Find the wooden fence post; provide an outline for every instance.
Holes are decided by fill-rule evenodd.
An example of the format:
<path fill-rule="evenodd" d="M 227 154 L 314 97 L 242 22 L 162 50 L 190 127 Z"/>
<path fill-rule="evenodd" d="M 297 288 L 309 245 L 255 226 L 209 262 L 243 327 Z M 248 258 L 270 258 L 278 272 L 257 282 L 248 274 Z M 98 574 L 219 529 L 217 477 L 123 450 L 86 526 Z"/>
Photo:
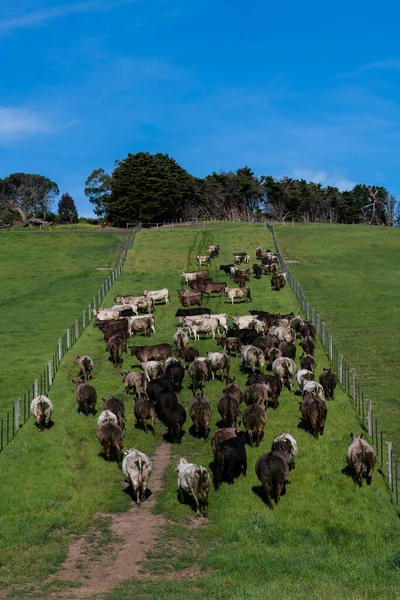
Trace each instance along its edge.
<path fill-rule="evenodd" d="M 356 373 L 355 369 L 352 369 L 352 391 L 353 401 L 356 402 Z"/>
<path fill-rule="evenodd" d="M 77 320 L 75 323 L 75 339 L 76 341 L 79 337 L 79 325 Z"/>
<path fill-rule="evenodd" d="M 20 398 L 17 398 L 15 401 L 15 409 L 14 413 L 15 419 L 15 431 L 18 431 L 20 427 Z"/>
<path fill-rule="evenodd" d="M 370 399 L 366 399 L 367 405 L 367 415 L 368 429 L 368 433 L 369 437 L 372 437 L 372 424 L 373 426 L 372 419 L 372 402 Z"/>
<path fill-rule="evenodd" d="M 53 380 L 53 365 L 52 360 L 49 360 L 48 363 L 48 373 L 49 389 L 52 384 Z"/>
<path fill-rule="evenodd" d="M 388 460 L 387 465 L 388 463 L 388 481 L 390 486 L 394 485 L 393 484 L 392 477 L 392 442 L 387 442 Z"/>
<path fill-rule="evenodd" d="M 35 379 L 34 382 L 34 397 L 38 396 L 38 379 Z"/>
<path fill-rule="evenodd" d="M 339 357 L 340 355 L 339 379 L 341 385 L 343 385 L 343 355 L 340 354 Z"/>
<path fill-rule="evenodd" d="M 59 338 L 58 341 L 58 361 L 61 362 L 62 358 L 62 338 Z"/>
<path fill-rule="evenodd" d="M 86 315 L 84 310 L 82 313 L 82 329 L 85 329 L 86 323 Z"/>
<path fill-rule="evenodd" d="M 71 346 L 71 333 L 69 327 L 66 331 L 66 339 L 67 349 L 69 350 Z"/>

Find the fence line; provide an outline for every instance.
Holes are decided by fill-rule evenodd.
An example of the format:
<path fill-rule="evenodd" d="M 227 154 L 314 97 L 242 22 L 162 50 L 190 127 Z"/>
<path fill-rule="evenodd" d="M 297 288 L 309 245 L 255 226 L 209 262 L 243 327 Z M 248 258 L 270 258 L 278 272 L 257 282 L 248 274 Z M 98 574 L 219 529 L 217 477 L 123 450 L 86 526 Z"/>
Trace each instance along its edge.
<path fill-rule="evenodd" d="M 103 299 L 122 272 L 122 268 L 125 263 L 128 251 L 132 247 L 136 234 L 142 227 L 137 223 L 130 237 L 125 246 L 117 267 L 113 269 L 91 301 L 71 327 L 67 329 L 62 337 L 58 338 L 56 347 L 44 370 L 32 383 L 21 398 L 16 398 L 12 406 L 0 420 L 0 452 L 7 446 L 30 417 L 30 404 L 34 397 L 40 394 L 47 395 L 50 389 L 62 359 L 66 353 L 76 342 L 92 319 L 92 310 L 99 307 Z"/>
<path fill-rule="evenodd" d="M 315 311 L 307 301 L 299 284 L 291 273 L 280 251 L 276 238 L 274 228 L 267 222 L 267 227 L 272 235 L 276 253 L 281 263 L 283 269 L 287 274 L 287 280 L 296 296 L 299 303 L 306 315 L 307 320 L 314 325 L 332 365 L 332 369 L 338 377 L 340 385 L 350 398 L 359 415 L 364 430 L 375 450 L 377 455 L 377 464 L 380 463 L 381 471 L 396 503 L 399 503 L 398 459 L 393 450 L 391 441 L 385 439 L 385 434 L 379 427 L 378 419 L 374 416 L 374 412 L 372 400 L 366 397 L 358 381 L 355 368 L 351 367 L 340 352 L 319 313 Z"/>

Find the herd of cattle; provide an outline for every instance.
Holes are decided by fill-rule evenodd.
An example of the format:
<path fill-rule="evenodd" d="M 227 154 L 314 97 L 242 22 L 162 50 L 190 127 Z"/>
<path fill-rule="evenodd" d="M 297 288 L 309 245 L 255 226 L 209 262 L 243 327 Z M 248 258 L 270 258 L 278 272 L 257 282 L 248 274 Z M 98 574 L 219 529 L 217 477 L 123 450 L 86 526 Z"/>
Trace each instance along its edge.
<path fill-rule="evenodd" d="M 274 314 L 259 310 L 251 310 L 249 315 L 231 316 L 231 325 L 227 314 L 213 314 L 211 310 L 202 307 L 202 295 L 224 294 L 233 302 L 238 297 L 251 302 L 250 288 L 245 286 L 251 275 L 258 279 L 263 273 L 271 275 L 271 287 L 278 292 L 286 283 L 286 273 L 277 273 L 278 257 L 270 251 L 256 248 L 256 257 L 262 265 L 254 264 L 252 269 L 239 269 L 241 263 L 251 263 L 248 252 L 235 252 L 232 265 L 220 265 L 219 269 L 232 277 L 239 287 L 230 287 L 224 282 L 212 282 L 208 270 L 180 273 L 188 287 L 177 292 L 182 306 L 177 312 L 178 323 L 173 339 L 174 347 L 169 343 L 129 347 L 130 353 L 138 359 L 140 370 L 121 372 L 125 394 L 132 392 L 135 399 L 134 413 L 138 424 L 147 434 L 149 421 L 154 436 L 157 417 L 167 428 L 166 440 L 180 444 L 187 413 L 178 396 L 186 376 L 190 377 L 190 385 L 194 398 L 189 408 L 194 435 L 208 440 L 211 429 L 213 407 L 203 396 L 208 381 L 218 379 L 226 383 L 216 406 L 221 418 L 221 428 L 211 436 L 213 484 L 216 490 L 224 480 L 231 484 L 240 474 L 247 475 L 246 443 L 258 447 L 263 438 L 268 406 L 278 409 L 280 394 L 284 387 L 292 390 L 294 377 L 302 395 L 301 412 L 304 428 L 317 438 L 324 433 L 327 415 L 326 399 L 333 399 L 338 377 L 329 369 L 322 369 L 318 383 L 315 379 L 315 327 L 296 314 Z M 128 352 L 127 340 L 139 333 L 147 337 L 156 332 L 154 310 L 155 302 L 171 303 L 168 289 L 154 291 L 144 290 L 141 295 L 117 296 L 114 300 L 119 304 L 94 311 L 97 320 L 94 325 L 102 331 L 107 350 L 115 367 L 121 367 L 123 352 Z M 125 404 L 122 399 L 113 396 L 103 400 L 103 410 L 97 420 L 97 438 L 108 460 L 115 459 L 123 471 L 138 505 L 144 500 L 153 465 L 148 456 L 134 448 L 124 449 Z M 278 502 L 288 480 L 288 471 L 294 468 L 298 449 L 297 442 L 290 433 L 283 433 L 274 440 L 271 451 L 257 458 L 255 470 L 263 488 L 268 506 L 273 509 L 272 501 Z M 185 492 L 194 496 L 198 514 L 208 515 L 208 497 L 211 478 L 206 468 L 179 457 L 177 464 L 178 488 L 183 502 Z M 97 393 L 95 387 L 88 383 L 93 377 L 94 362 L 88 355 L 78 355 L 75 362 L 79 367 L 80 377 L 73 380 L 79 412 L 86 415 L 96 413 Z M 370 485 L 376 461 L 375 451 L 362 437 L 351 434 L 352 440 L 345 457 L 360 487 L 364 477 Z M 32 400 L 31 409 L 40 430 L 49 426 L 54 408 L 50 399 L 41 394 Z M 209 334 L 216 341 L 217 349 L 201 357 L 198 349 L 189 343 Z M 242 373 L 247 374 L 246 388 L 242 389 L 229 374 L 232 357 L 239 358 Z M 219 245 L 212 245 L 205 256 L 197 256 L 199 267 L 219 256 Z M 296 366 L 297 337 L 301 337 L 300 346 L 303 352 L 299 360 L 300 368 Z M 263 372 L 268 364 L 273 374 Z M 245 431 L 240 431 L 240 417 Z M 242 413 L 240 405 L 247 405 Z"/>

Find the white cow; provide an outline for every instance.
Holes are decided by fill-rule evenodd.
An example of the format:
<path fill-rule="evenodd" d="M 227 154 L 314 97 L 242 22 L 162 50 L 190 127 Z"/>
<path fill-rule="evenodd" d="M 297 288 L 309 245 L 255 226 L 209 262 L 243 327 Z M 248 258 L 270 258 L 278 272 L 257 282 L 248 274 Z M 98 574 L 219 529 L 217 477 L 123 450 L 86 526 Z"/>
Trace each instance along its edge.
<path fill-rule="evenodd" d="M 253 321 L 257 320 L 257 315 L 247 315 L 243 316 L 233 316 L 232 318 L 232 322 L 235 328 L 240 329 L 248 328 L 250 323 L 254 322 Z"/>
<path fill-rule="evenodd" d="M 179 275 L 184 278 L 186 283 L 197 280 L 198 279 L 204 278 L 208 278 L 209 274 L 209 270 L 199 270 L 201 271 L 189 272 L 183 272 Z"/>
<path fill-rule="evenodd" d="M 116 320 L 120 319 L 120 313 L 118 310 L 102 309 L 96 310 L 98 309 L 93 309 L 93 314 L 99 321 L 112 320 Z"/>
<path fill-rule="evenodd" d="M 213 318 L 218 320 L 221 328 L 227 333 L 228 327 L 228 315 L 224 313 L 219 314 L 215 314 L 209 315 L 206 314 L 202 315 L 191 315 L 184 317 L 179 317 L 179 323 L 187 327 L 188 327 L 195 321 L 202 319 L 206 319 Z"/>
<path fill-rule="evenodd" d="M 313 372 L 306 369 L 300 369 L 296 374 L 296 380 L 299 386 L 301 391 L 303 391 L 303 387 L 306 382 L 308 381 L 312 381 L 314 377 L 314 376 Z"/>
<path fill-rule="evenodd" d="M 219 327 L 219 323 L 218 319 L 214 318 L 207 318 L 196 321 L 192 322 L 188 327 L 190 330 L 195 340 L 200 338 L 199 333 L 211 333 L 214 340 L 216 332 L 220 335 Z"/>
<path fill-rule="evenodd" d="M 165 300 L 165 304 L 168 305 L 170 304 L 170 300 L 169 293 L 167 288 L 163 288 L 163 289 L 151 291 L 147 290 L 143 290 L 143 294 L 146 296 L 150 296 L 153 300 L 154 301 L 152 302 Z"/>
<path fill-rule="evenodd" d="M 52 403 L 48 397 L 44 395 L 37 395 L 32 401 L 30 407 L 30 411 L 32 415 L 36 418 L 37 425 L 40 430 L 42 430 L 46 427 L 48 428 L 50 424 L 50 418 L 53 411 L 53 407 Z"/>
<path fill-rule="evenodd" d="M 305 392 L 309 392 L 318 397 L 322 400 L 324 401 L 325 399 L 325 394 L 322 385 L 317 382 L 313 381 L 307 381 L 303 386 L 302 393 L 304 397 Z"/>
<path fill-rule="evenodd" d="M 292 389 L 292 377 L 297 373 L 297 368 L 295 363 L 292 359 L 285 357 L 279 357 L 273 362 L 272 366 L 272 370 L 275 375 L 281 379 L 282 385 L 286 385 L 291 392 Z"/>
<path fill-rule="evenodd" d="M 133 329 L 133 325 L 135 321 L 135 320 L 148 318 L 150 322 L 150 330 L 154 333 L 156 333 L 155 324 L 155 319 L 153 314 L 145 314 L 141 315 L 128 317 L 124 317 L 128 320 L 128 325 L 129 335 L 132 336 Z"/>
<path fill-rule="evenodd" d="M 296 441 L 292 435 L 287 433 L 281 433 L 278 437 L 274 439 L 272 446 L 272 451 L 281 450 L 286 450 L 291 454 L 293 458 L 293 462 L 289 466 L 290 470 L 295 468 L 295 464 L 294 460 L 298 454 L 298 446 Z"/>
<path fill-rule="evenodd" d="M 103 422 L 111 422 L 117 425 L 118 425 L 118 419 L 116 415 L 111 411 L 109 410 L 105 410 L 100 413 L 97 423 L 99 427 Z"/>
<path fill-rule="evenodd" d="M 231 300 L 232 304 L 234 303 L 234 299 L 240 298 L 238 299 L 244 298 L 246 302 L 251 300 L 251 295 L 250 288 L 231 288 L 227 287 L 226 290 L 228 298 Z"/>
<path fill-rule="evenodd" d="M 192 494 L 195 500 L 197 509 L 196 516 L 200 516 L 200 498 L 202 498 L 203 510 L 203 516 L 208 516 L 208 496 L 210 488 L 210 477 L 206 468 L 200 465 L 189 463 L 185 457 L 178 458 L 175 470 L 178 474 L 178 487 L 181 503 L 184 501 L 184 494 L 188 493 Z"/>
<path fill-rule="evenodd" d="M 152 471 L 152 463 L 149 457 L 145 454 L 136 449 L 132 448 L 128 450 L 124 449 L 125 457 L 122 464 L 122 470 L 126 478 L 132 486 L 134 495 L 136 495 L 136 501 L 139 506 L 145 499 L 146 491 Z"/>
<path fill-rule="evenodd" d="M 142 362 L 139 367 L 143 370 L 145 375 L 148 382 L 156 378 L 165 374 L 165 367 L 164 362 L 151 360 L 152 361 Z"/>

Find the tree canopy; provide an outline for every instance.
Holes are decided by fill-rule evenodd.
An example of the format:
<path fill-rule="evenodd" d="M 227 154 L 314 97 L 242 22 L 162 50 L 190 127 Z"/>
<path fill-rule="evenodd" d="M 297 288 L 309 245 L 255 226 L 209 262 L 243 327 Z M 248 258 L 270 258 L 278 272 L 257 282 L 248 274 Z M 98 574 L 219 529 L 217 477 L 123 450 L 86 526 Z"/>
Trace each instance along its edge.
<path fill-rule="evenodd" d="M 0 208 L 2 213 L 6 218 L 9 212 L 18 214 L 24 225 L 29 224 L 29 218 L 39 213 L 45 218 L 55 197 L 60 193 L 57 184 L 52 181 L 48 178 L 41 175 L 21 173 L 14 173 L 3 179 L 0 179 Z"/>

